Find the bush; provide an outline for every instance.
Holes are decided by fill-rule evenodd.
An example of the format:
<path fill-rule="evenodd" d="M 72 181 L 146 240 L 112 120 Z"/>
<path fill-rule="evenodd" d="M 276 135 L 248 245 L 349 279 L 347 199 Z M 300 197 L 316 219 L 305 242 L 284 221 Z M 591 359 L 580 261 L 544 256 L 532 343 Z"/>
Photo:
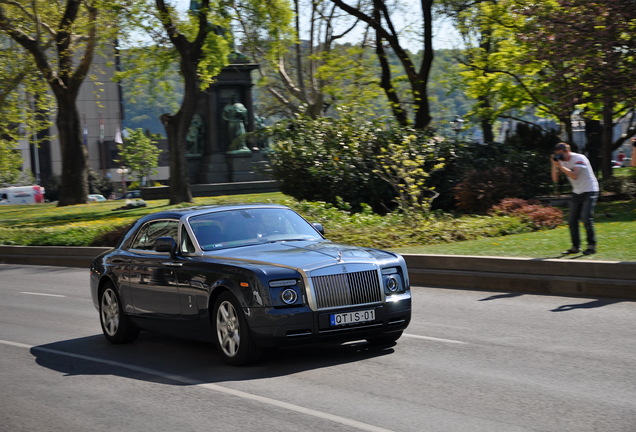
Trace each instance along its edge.
<path fill-rule="evenodd" d="M 346 108 L 339 108 L 339 117 L 314 119 L 299 116 L 270 129 L 273 152 L 270 157 L 272 175 L 279 183 L 282 192 L 299 200 L 318 201 L 336 204 L 339 200 L 348 203 L 354 211 L 360 211 L 363 204 L 368 204 L 377 213 L 385 213 L 412 204 L 425 204 L 432 194 L 427 195 L 424 181 L 437 164 L 435 141 L 431 139 L 430 133 L 401 127 L 387 119 L 366 120 L 363 116 Z"/>
<path fill-rule="evenodd" d="M 472 171 L 467 174 L 463 181 L 458 184 L 454 189 L 458 210 L 467 213 L 475 213 L 484 214 L 503 199 L 509 197 L 518 197 L 523 194 L 520 186 L 519 175 L 507 168 L 501 167 L 496 167 L 492 169 L 481 171 Z"/>
<path fill-rule="evenodd" d="M 492 186 L 503 187 L 503 191 L 498 191 L 499 197 L 512 196 L 527 199 L 549 193 L 553 186 L 550 179 L 546 153 L 531 150 L 521 149 L 499 143 L 482 144 L 478 143 L 462 143 L 458 145 L 446 140 L 439 149 L 439 155 L 444 158 L 445 164 L 444 168 L 432 174 L 428 184 L 441 194 L 433 203 L 433 209 L 449 211 L 458 208 L 458 197 L 456 193 L 456 188 L 460 183 L 474 180 L 474 172 L 489 172 L 496 168 L 502 168 L 515 173 L 515 184 L 511 186 L 504 183 L 498 183 Z M 509 195 L 511 189 L 515 189 L 515 195 Z M 483 211 L 487 210 L 488 206 L 480 206 Z"/>
<path fill-rule="evenodd" d="M 537 229 L 550 228 L 555 228 L 563 223 L 563 212 L 559 209 L 554 207 L 542 205 L 536 200 L 527 201 L 522 199 L 514 198 L 506 198 L 491 209 L 491 214 L 496 215 L 507 215 L 516 216 L 528 221 Z"/>
<path fill-rule="evenodd" d="M 616 194 L 619 199 L 631 199 L 636 198 L 636 171 L 629 176 L 613 176 L 607 179 L 601 180 L 601 188 L 603 191 Z"/>
<path fill-rule="evenodd" d="M 112 247 L 116 246 L 119 241 L 122 237 L 128 230 L 131 226 L 129 225 L 118 227 L 110 231 L 105 232 L 95 237 L 92 242 L 90 246 L 95 246 Z"/>
<path fill-rule="evenodd" d="M 99 173 L 93 170 L 89 170 L 88 173 L 89 190 L 89 194 L 100 194 L 106 197 L 110 196 L 114 189 L 112 182 L 107 178 L 103 176 Z"/>
<path fill-rule="evenodd" d="M 58 175 L 54 175 L 49 178 L 43 181 L 42 185 L 45 189 L 45 199 L 50 202 L 59 201 L 59 196 L 61 181 L 61 177 Z"/>

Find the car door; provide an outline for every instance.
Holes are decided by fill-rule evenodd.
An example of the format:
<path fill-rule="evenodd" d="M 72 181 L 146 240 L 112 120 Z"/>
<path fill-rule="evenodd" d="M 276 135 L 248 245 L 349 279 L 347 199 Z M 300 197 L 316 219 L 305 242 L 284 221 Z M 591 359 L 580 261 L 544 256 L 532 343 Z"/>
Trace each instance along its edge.
<path fill-rule="evenodd" d="M 162 219 L 147 222 L 140 228 L 131 244 L 129 251 L 131 255 L 129 271 L 129 280 L 132 300 L 136 314 L 147 318 L 162 318 L 176 319 L 180 318 L 181 312 L 177 279 L 176 269 L 172 264 L 168 253 L 161 253 L 154 251 L 155 240 L 160 237 L 173 237 L 176 242 L 179 222 L 175 219 Z"/>

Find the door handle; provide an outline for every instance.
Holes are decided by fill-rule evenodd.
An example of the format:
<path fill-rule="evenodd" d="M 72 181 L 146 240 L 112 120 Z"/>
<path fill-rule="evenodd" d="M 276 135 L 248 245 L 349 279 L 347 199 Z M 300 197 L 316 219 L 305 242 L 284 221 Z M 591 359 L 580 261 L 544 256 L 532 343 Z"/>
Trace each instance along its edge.
<path fill-rule="evenodd" d="M 180 267 L 184 264 L 177 262 L 162 262 L 161 264 L 165 266 L 174 267 Z"/>

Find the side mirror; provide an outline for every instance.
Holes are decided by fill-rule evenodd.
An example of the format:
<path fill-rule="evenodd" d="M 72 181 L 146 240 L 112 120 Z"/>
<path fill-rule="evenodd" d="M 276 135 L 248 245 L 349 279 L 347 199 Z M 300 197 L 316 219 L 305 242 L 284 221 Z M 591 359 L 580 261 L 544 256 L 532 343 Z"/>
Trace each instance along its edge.
<path fill-rule="evenodd" d="M 320 234 L 324 236 L 325 233 L 324 228 L 321 223 L 312 223 L 312 225 Z"/>
<path fill-rule="evenodd" d="M 160 237 L 155 240 L 154 247 L 155 252 L 167 253 L 166 252 L 170 253 L 171 258 L 175 258 L 176 255 L 177 245 L 176 241 L 171 237 Z"/>

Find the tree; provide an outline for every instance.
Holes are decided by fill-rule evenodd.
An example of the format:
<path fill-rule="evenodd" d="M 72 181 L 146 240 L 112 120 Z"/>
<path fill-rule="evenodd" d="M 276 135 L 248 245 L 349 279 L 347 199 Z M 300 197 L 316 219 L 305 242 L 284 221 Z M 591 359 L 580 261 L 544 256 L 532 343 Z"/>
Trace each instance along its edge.
<path fill-rule="evenodd" d="M 572 123 L 575 112 L 583 112 L 587 124 L 591 125 L 602 120 L 602 164 L 604 176 L 611 176 L 611 152 L 636 133 L 633 113 L 636 106 L 636 86 L 624 84 L 636 81 L 636 42 L 633 36 L 636 26 L 632 0 L 613 0 L 601 2 L 578 0 L 542 0 L 538 1 L 500 0 L 484 0 L 473 2 L 461 0 L 445 0 L 446 8 L 453 11 L 467 42 L 463 76 L 470 96 L 477 98 L 487 98 L 489 105 L 477 111 L 478 115 L 490 117 L 513 116 L 515 111 L 527 111 L 527 107 L 533 107 L 538 114 L 557 118 L 563 126 L 568 141 L 572 141 Z M 632 117 L 632 128 L 616 142 L 612 142 L 613 129 L 617 120 Z M 591 18 L 582 20 L 583 16 Z"/>
<path fill-rule="evenodd" d="M 82 140 L 79 114 L 76 105 L 76 99 L 81 85 L 87 76 L 98 41 L 98 35 L 108 38 L 106 29 L 112 28 L 113 19 L 109 15 L 111 2 L 96 0 L 36 0 L 26 3 L 9 0 L 1 0 L 0 5 L 0 31 L 6 34 L 28 52 L 42 77 L 48 84 L 57 104 L 57 115 L 56 120 L 62 156 L 62 175 L 59 206 L 86 203 L 88 191 L 88 167 L 87 152 Z"/>
<path fill-rule="evenodd" d="M 133 130 L 126 128 L 127 137 L 122 144 L 118 144 L 119 158 L 116 162 L 126 167 L 132 172 L 136 172 L 140 184 L 143 184 L 144 178 L 157 173 L 158 161 L 161 150 L 156 147 L 156 143 L 146 136 L 142 129 Z"/>
<path fill-rule="evenodd" d="M 586 118 L 602 120 L 602 137 L 601 162 L 603 178 L 612 177 L 611 155 L 623 142 L 636 134 L 636 127 L 632 124 L 632 129 L 615 143 L 613 139 L 613 131 L 615 122 L 629 114 L 633 119 L 636 106 L 636 48 L 636 18 L 633 0 L 607 0 L 603 1 L 573 0 L 546 0 L 539 5 L 535 2 L 519 5 L 516 11 L 525 18 L 520 39 L 524 41 L 534 59 L 547 66 L 548 76 L 555 82 L 568 84 L 559 100 L 564 104 L 571 103 L 584 110 Z"/>
<path fill-rule="evenodd" d="M 0 47 L 0 102 L 0 184 L 12 184 L 18 181 L 22 175 L 23 158 L 16 146 L 21 139 L 36 146 L 40 139 L 38 134 L 50 126 L 50 121 L 37 113 L 49 110 L 51 105 L 50 97 L 46 92 L 46 85 L 41 78 L 32 60 L 25 52 L 9 39 L 4 46 Z"/>
<path fill-rule="evenodd" d="M 418 69 L 415 64 L 411 54 L 403 47 L 400 41 L 400 35 L 393 22 L 390 10 L 385 0 L 373 0 L 367 8 L 351 6 L 342 0 L 330 0 L 336 5 L 346 12 L 365 23 L 375 31 L 375 44 L 376 54 L 381 66 L 381 85 L 390 103 L 393 114 L 399 124 L 406 126 L 408 122 L 408 110 L 398 93 L 393 82 L 385 44 L 392 50 L 398 58 L 403 68 L 410 86 L 411 98 L 414 114 L 413 126 L 418 129 L 426 128 L 432 120 L 429 103 L 427 86 L 434 56 L 433 47 L 433 19 L 432 12 L 434 0 L 420 0 L 422 19 L 422 32 L 423 40 L 422 59 Z"/>
<path fill-rule="evenodd" d="M 349 15 L 342 12 L 328 0 L 306 1 L 294 0 L 295 21 L 293 30 L 276 33 L 276 39 L 272 39 L 269 32 L 263 32 L 263 23 L 251 14 L 237 11 L 241 31 L 240 38 L 243 51 L 260 65 L 260 85 L 270 97 L 259 103 L 267 115 L 290 117 L 303 113 L 315 119 L 327 115 L 335 106 L 356 104 L 372 108 L 376 100 L 382 96 L 377 86 L 376 65 L 364 47 L 337 43 L 355 28 L 357 22 Z"/>
<path fill-rule="evenodd" d="M 168 113 L 161 115 L 161 120 L 166 130 L 170 155 L 170 203 L 175 204 L 192 201 L 192 196 L 189 186 L 186 153 L 186 137 L 188 128 L 196 111 L 199 92 L 208 87 L 221 70 L 228 62 L 232 49 L 232 36 L 229 30 L 232 17 L 229 12 L 229 2 L 208 0 L 194 1 L 185 17 L 172 5 L 163 0 L 155 0 L 153 7 L 148 0 L 134 0 L 127 9 L 128 30 L 143 28 L 150 34 L 153 44 L 147 49 L 156 55 L 142 57 L 149 62 L 139 62 L 136 67 L 144 69 L 158 65 L 162 66 L 157 70 L 165 70 L 171 62 L 176 60 L 183 83 L 183 98 L 177 112 L 173 114 Z M 281 0 L 275 0 L 264 3 L 257 0 L 237 1 L 233 2 L 236 7 L 244 7 L 269 24 L 270 31 L 276 32 L 287 24 L 291 15 L 285 20 L 286 3 Z M 134 77 L 136 69 L 130 69 L 124 77 Z M 163 34 L 157 32 L 157 22 Z M 128 31 L 127 36 L 135 33 Z"/>
<path fill-rule="evenodd" d="M 508 0 L 443 0 L 442 5 L 445 14 L 453 19 L 462 37 L 464 48 L 455 55 L 461 67 L 460 75 L 467 95 L 476 101 L 469 115 L 478 118 L 481 124 L 485 142 L 492 142 L 494 138 L 493 126 L 499 118 L 507 118 L 527 122 L 527 117 L 536 114 L 557 118 L 565 128 L 567 134 L 571 136 L 570 117 L 576 103 L 564 97 L 558 97 L 567 86 L 568 82 L 552 81 L 545 76 L 545 66 L 535 60 L 524 43 L 519 40 L 524 28 L 524 20 L 517 14 L 513 13 L 516 2 Z"/>
<path fill-rule="evenodd" d="M 485 143 L 494 142 L 493 126 L 498 116 L 498 111 L 496 107 L 497 92 L 491 76 L 486 72 L 489 68 L 491 55 L 498 50 L 498 41 L 495 36 L 493 28 L 495 22 L 490 15 L 501 16 L 501 12 L 496 6 L 497 0 L 476 1 L 464 0 L 441 0 L 443 13 L 451 18 L 455 23 L 463 40 L 464 48 L 455 58 L 463 67 L 461 76 L 465 77 L 465 86 L 475 101 L 472 114 L 479 119 Z"/>

